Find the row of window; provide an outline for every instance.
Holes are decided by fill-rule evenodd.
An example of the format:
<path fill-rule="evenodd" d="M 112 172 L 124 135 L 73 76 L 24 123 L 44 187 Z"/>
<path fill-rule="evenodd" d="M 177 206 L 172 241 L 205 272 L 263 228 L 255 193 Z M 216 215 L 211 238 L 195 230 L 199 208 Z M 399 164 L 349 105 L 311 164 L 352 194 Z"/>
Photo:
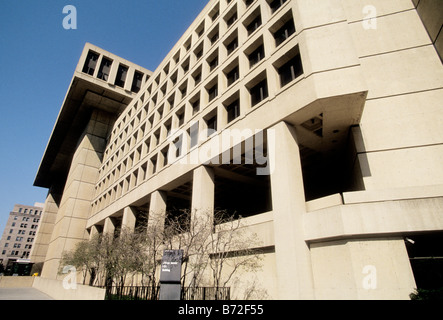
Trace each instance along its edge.
<path fill-rule="evenodd" d="M 179 71 L 182 76 L 186 74 L 190 69 L 190 58 L 186 53 L 185 60 L 181 65 L 181 69 L 177 66 L 180 62 L 180 55 L 181 49 L 174 56 L 173 60 L 175 60 L 177 69 L 170 74 L 172 62 L 168 63 L 156 77 L 152 84 L 148 87 L 147 92 L 149 96 L 152 92 L 151 106 L 145 105 L 145 113 L 152 112 L 148 109 L 154 108 L 161 99 L 165 98 L 166 93 L 172 91 L 171 89 L 177 84 Z M 289 17 L 284 17 L 278 21 L 288 20 L 288 24 L 276 29 L 275 25 L 271 28 L 276 40 L 276 46 L 280 45 L 284 39 L 288 37 L 296 31 L 292 17 L 292 13 Z M 249 35 L 261 25 L 261 6 L 258 6 L 251 15 L 256 18 L 249 18 L 244 21 L 253 20 L 246 25 Z M 238 47 L 238 32 L 236 29 L 224 42 L 224 47 L 226 48 L 228 56 Z M 208 73 L 212 72 L 220 63 L 219 53 L 220 51 L 217 47 L 209 56 L 206 60 L 208 67 Z M 257 50 L 251 53 L 249 48 L 246 50 L 250 64 L 252 68 L 264 55 Z M 175 93 L 168 97 L 166 104 L 158 107 L 158 112 L 163 114 L 165 109 L 173 109 L 176 98 Z M 183 81 L 179 88 L 179 99 L 186 96 L 192 84 L 187 81 Z M 192 78 L 195 88 L 202 80 L 202 65 L 192 73 Z M 204 42 L 201 42 L 194 51 L 196 63 L 203 55 Z M 207 35 L 211 40 L 211 47 L 218 39 L 218 25 Z M 111 140 L 117 139 L 116 133 L 125 125 L 126 120 L 130 118 L 129 115 L 118 124 L 111 137 Z M 228 75 L 228 86 L 235 80 L 236 70 L 227 70 L 227 72 L 233 72 Z M 277 1 L 268 2 L 271 8 L 277 8 L 283 4 L 286 0 L 280 0 L 277 7 Z M 210 100 L 218 88 L 207 88 Z M 198 34 L 201 36 L 204 32 L 204 22 L 198 29 Z M 191 38 L 185 42 L 185 49 L 191 47 Z M 153 91 L 155 85 L 158 87 L 163 83 L 157 93 Z M 144 101 L 144 94 L 140 100 Z M 249 5 L 254 1 L 250 1 Z M 151 123 L 155 122 L 152 119 Z"/>
<path fill-rule="evenodd" d="M 30 254 L 30 251 L 23 251 L 21 255 L 21 258 L 29 258 Z M 10 256 L 20 256 L 20 251 L 16 250 L 12 250 Z M 6 255 L 8 251 L 4 250 L 2 251 L 2 255 Z"/>
<path fill-rule="evenodd" d="M 174 139 L 157 153 L 144 162 L 141 166 L 130 174 L 125 176 L 136 164 L 152 151 L 155 149 L 156 145 L 151 149 L 151 138 L 148 138 L 143 145 L 139 146 L 130 156 L 101 182 L 97 187 L 97 196 L 107 190 L 108 192 L 98 199 L 94 204 L 94 212 L 97 212 L 135 187 L 143 182 L 173 161 L 183 155 L 185 151 L 197 146 L 199 142 L 204 140 L 209 137 L 218 130 L 220 121 L 216 106 L 212 111 L 202 118 L 201 122 L 196 122 L 190 125 L 186 131 Z M 303 72 L 300 54 L 298 53 L 277 69 L 280 79 L 280 83 L 281 87 L 298 78 Z M 224 122 L 229 124 L 241 115 L 242 109 L 242 102 L 239 91 L 237 91 L 222 104 L 226 118 Z M 253 107 L 268 97 L 269 93 L 268 86 L 268 78 L 265 72 L 260 75 L 259 81 L 249 89 L 250 97 L 250 102 Z M 164 127 L 166 136 L 170 134 L 171 130 L 170 126 Z M 107 189 L 116 182 L 119 182 L 110 190 Z M 119 181 L 121 176 L 124 176 L 123 180 Z M 202 130 L 207 130 L 203 134 Z M 299 50 L 293 50 L 295 53 Z M 155 140 L 160 139 L 157 136 Z"/>
<path fill-rule="evenodd" d="M 42 213 L 42 211 L 41 210 L 29 209 L 29 213 L 28 213 L 28 209 L 26 208 L 19 208 L 18 212 L 21 213 L 22 213 L 33 215 L 41 215 Z"/>
<path fill-rule="evenodd" d="M 117 146 L 122 144 L 123 141 L 127 141 L 128 146 L 131 147 L 134 143 L 128 141 L 128 136 L 131 132 L 140 122 L 142 118 L 146 117 L 146 114 L 151 113 L 146 124 L 140 128 L 140 132 L 134 133 L 135 145 L 139 137 L 144 135 L 144 133 L 150 129 L 163 118 L 167 111 L 173 109 L 176 97 L 175 92 L 169 96 L 166 102 L 160 105 L 155 112 L 148 110 L 156 107 L 158 98 L 158 93 L 153 96 L 150 101 L 145 105 L 144 110 L 140 111 L 136 118 L 132 121 L 118 137 L 115 133 L 120 130 L 121 124 L 118 124 L 114 130 L 110 140 L 111 140 L 110 148 L 106 149 L 105 160 L 108 160 L 109 155 L 117 149 Z M 245 50 L 249 63 L 251 69 L 264 58 L 265 54 L 264 50 L 263 39 L 261 37 L 253 44 L 254 48 Z M 295 32 L 294 22 L 291 13 L 285 18 L 289 20 L 276 32 L 278 41 L 276 42 L 280 44 L 283 37 L 286 39 Z M 224 70 L 227 86 L 231 86 L 240 76 L 238 58 Z M 212 81 L 205 86 L 205 102 L 209 103 L 219 94 L 219 85 L 217 81 Z M 189 101 L 192 105 L 192 116 L 196 114 L 200 109 L 200 98 L 195 95 Z M 188 83 L 186 80 L 179 88 L 180 99 L 186 97 L 188 89 Z M 197 86 L 201 80 L 201 68 L 199 68 L 193 73 L 194 85 Z M 180 108 L 176 113 L 177 121 L 180 123 L 184 122 L 184 108 Z M 215 68 L 218 63 L 218 56 L 209 58 L 212 59 L 210 64 Z M 166 96 L 166 88 L 167 82 L 160 91 Z M 124 154 L 126 150 L 124 151 L 125 145 L 121 146 L 120 154 Z M 167 126 L 174 120 L 167 120 L 165 124 Z M 131 118 L 131 109 L 126 117 Z"/>
<path fill-rule="evenodd" d="M 223 70 L 224 79 L 212 78 L 198 91 L 198 86 L 202 80 L 202 66 L 196 66 L 188 79 L 177 87 L 177 93 L 167 95 L 169 86 L 175 87 L 178 83 L 179 68 L 170 72 L 170 62 L 163 68 L 159 75 L 155 76 L 147 91 L 121 121 L 116 126 L 110 138 L 110 144 L 106 151 L 104 164 L 101 169 L 100 182 L 97 186 L 96 196 L 102 195 L 94 204 L 98 207 L 103 207 L 98 203 L 106 203 L 122 195 L 167 164 L 170 149 L 174 149 L 175 156 L 180 156 L 187 147 L 191 148 L 198 144 L 199 130 L 206 129 L 210 132 L 217 130 L 219 126 L 231 122 L 241 115 L 241 108 L 253 107 L 269 96 L 266 71 L 245 85 L 251 97 L 249 103 L 240 100 L 238 91 L 223 102 L 226 116 L 226 120 L 217 119 L 217 112 L 211 112 L 202 119 L 201 124 L 195 123 L 188 128 L 187 133 L 190 142 L 188 146 L 183 145 L 184 137 L 178 137 L 169 145 L 160 150 L 145 163 L 128 176 L 124 177 L 139 161 L 152 152 L 169 136 L 173 129 L 181 127 L 185 122 L 185 118 L 189 120 L 204 108 L 211 104 L 214 99 L 220 96 L 220 88 L 230 88 L 241 76 L 241 72 L 247 73 L 243 63 L 238 62 L 241 57 L 234 56 L 231 63 Z M 280 79 L 280 86 L 283 87 L 303 73 L 300 55 L 297 49 L 291 51 L 292 56 L 275 66 Z M 291 9 L 287 11 L 278 21 L 268 29 L 274 38 L 277 48 L 296 31 Z M 266 56 L 263 36 L 258 35 L 254 41 L 244 52 L 251 70 Z M 238 31 L 234 30 L 223 44 L 228 55 L 236 51 L 238 44 Z M 219 65 L 220 46 L 206 58 L 208 74 L 212 73 Z M 250 36 L 262 23 L 259 5 L 253 12 L 255 16 L 246 27 Z M 175 100 L 177 96 L 181 99 L 189 96 L 189 100 L 159 126 L 160 120 L 176 107 Z M 204 41 L 193 50 L 199 60 L 203 55 Z M 267 1 L 277 10 L 286 1 L 274 2 Z M 183 73 L 190 71 L 188 55 L 184 65 Z M 193 94 L 189 95 L 188 84 L 190 80 L 194 82 Z M 151 92 L 155 84 L 157 88 L 145 105 L 144 100 Z M 238 18 L 232 14 L 232 24 Z M 150 135 L 142 144 L 145 134 Z M 204 30 L 200 30 L 200 36 L 204 35 Z M 215 33 L 208 33 L 218 39 Z M 159 77 L 166 76 L 164 80 Z M 126 156 L 131 151 L 130 155 Z"/>
<path fill-rule="evenodd" d="M 23 240 L 24 238 L 20 236 L 17 236 L 15 241 L 18 242 L 24 241 Z M 27 241 L 28 243 L 33 242 L 34 238 L 27 238 Z M 4 245 L 5 248 L 9 247 L 9 243 L 5 243 L 5 247 Z"/>
<path fill-rule="evenodd" d="M 90 50 L 87 55 L 82 71 L 83 72 L 92 76 L 95 74 L 97 65 L 100 55 L 100 54 Z M 101 60 L 99 68 L 97 74 L 97 78 L 108 82 L 113 62 L 113 60 L 107 57 L 103 56 Z M 129 67 L 124 65 L 120 63 L 118 66 L 117 73 L 114 81 L 114 85 L 124 88 L 126 83 L 129 69 Z M 131 90 L 132 92 L 137 93 L 140 91 L 142 84 L 144 76 L 142 72 L 135 70 L 132 81 Z M 149 75 L 147 75 L 145 80 L 149 80 Z"/>
<path fill-rule="evenodd" d="M 26 230 L 21 230 L 21 229 L 17 231 L 17 234 L 21 235 L 20 234 L 24 235 L 26 234 Z M 35 231 L 29 231 L 29 235 L 35 235 Z M 9 234 L 13 234 L 14 233 L 14 229 L 10 229 Z M 38 227 L 37 225 L 33 225 L 32 228 L 33 229 L 37 229 Z M 10 238 L 8 235 L 8 239 Z"/>

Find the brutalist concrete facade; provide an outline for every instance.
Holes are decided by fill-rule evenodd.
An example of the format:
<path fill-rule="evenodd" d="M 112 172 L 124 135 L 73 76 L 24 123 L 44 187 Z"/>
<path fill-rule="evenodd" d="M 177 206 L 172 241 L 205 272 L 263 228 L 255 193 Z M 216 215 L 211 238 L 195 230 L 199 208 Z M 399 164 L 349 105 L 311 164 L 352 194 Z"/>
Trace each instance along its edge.
<path fill-rule="evenodd" d="M 443 68 L 436 47 L 416 9 L 417 2 L 409 0 L 384 1 L 336 0 L 313 1 L 307 0 L 212 0 L 204 9 L 154 72 L 143 69 L 90 44 L 86 45 L 37 174 L 35 185 L 49 189 L 41 229 L 33 255 L 35 262 L 44 263 L 42 277 L 56 278 L 62 252 L 98 232 L 111 232 L 118 226 L 135 227 L 138 211 L 164 212 L 170 207 L 178 205 L 196 211 L 192 219 L 198 219 L 200 212 L 222 208 L 236 210 L 246 219 L 245 231 L 259 235 L 263 252 L 262 269 L 255 273 L 245 273 L 233 286 L 233 296 L 241 297 L 246 282 L 258 280 L 271 299 L 406 299 L 422 280 L 422 272 L 415 268 L 420 246 L 440 241 L 443 230 Z M 250 142 L 264 151 L 260 159 L 251 151 Z M 241 163 L 231 156 L 237 151 Z M 256 160 L 248 163 L 250 154 Z"/>

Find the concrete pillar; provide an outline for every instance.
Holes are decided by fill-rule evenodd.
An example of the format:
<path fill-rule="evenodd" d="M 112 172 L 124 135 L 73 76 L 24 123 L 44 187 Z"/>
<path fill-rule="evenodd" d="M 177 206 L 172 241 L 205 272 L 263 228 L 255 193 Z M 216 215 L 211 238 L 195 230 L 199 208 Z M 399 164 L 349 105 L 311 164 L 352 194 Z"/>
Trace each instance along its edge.
<path fill-rule="evenodd" d="M 166 206 L 167 194 L 163 191 L 157 190 L 151 194 L 150 207 L 149 212 L 148 225 L 148 229 L 154 227 L 163 228 L 165 220 L 166 212 Z"/>
<path fill-rule="evenodd" d="M 105 220 L 105 222 L 103 232 L 105 234 L 114 234 L 116 226 L 113 219 L 111 217 L 107 217 Z"/>
<path fill-rule="evenodd" d="M 106 138 L 113 122 L 113 116 L 103 111 L 98 110 L 94 110 L 86 127 L 78 142 L 76 150 L 73 156 L 57 213 L 42 273 L 42 277 L 51 279 L 62 278 L 62 275 L 58 275 L 60 260 L 64 252 L 68 252 L 74 249 L 78 242 L 89 238 L 86 228 L 86 224 L 91 210 L 91 202 L 95 193 L 95 186 L 104 151 L 106 146 Z"/>
<path fill-rule="evenodd" d="M 57 214 L 59 207 L 59 203 L 61 196 L 59 190 L 53 186 L 52 186 L 49 191 L 46 199 L 42 215 L 41 220 L 34 243 L 32 249 L 30 256 L 33 263 L 43 263 L 45 260 L 55 223 Z"/>
<path fill-rule="evenodd" d="M 210 214 L 208 215 L 212 216 L 214 212 L 214 197 L 215 191 L 214 172 L 213 168 L 205 166 L 200 166 L 194 170 L 193 175 L 193 187 L 192 194 L 191 215 L 192 213 L 191 219 L 198 219 L 198 215 Z M 195 225 L 192 222 L 191 225 Z"/>
<path fill-rule="evenodd" d="M 274 161 L 273 169 L 271 173 L 271 183 L 274 220 L 275 249 L 279 299 L 314 299 L 313 279 L 309 245 L 304 241 L 303 216 L 306 212 L 304 189 L 299 147 L 297 143 L 294 128 L 283 121 L 268 130 L 274 130 L 275 139 L 268 139 L 268 144 L 274 144 L 274 148 L 267 148 L 275 153 L 270 156 L 270 161 Z"/>
<path fill-rule="evenodd" d="M 136 211 L 131 207 L 129 206 L 124 209 L 122 223 L 122 231 L 125 230 L 129 232 L 133 232 L 135 231 L 136 219 Z"/>
<path fill-rule="evenodd" d="M 89 240 L 92 240 L 98 233 L 99 235 L 99 231 L 96 225 L 93 225 L 91 228 L 91 230 L 89 236 Z"/>

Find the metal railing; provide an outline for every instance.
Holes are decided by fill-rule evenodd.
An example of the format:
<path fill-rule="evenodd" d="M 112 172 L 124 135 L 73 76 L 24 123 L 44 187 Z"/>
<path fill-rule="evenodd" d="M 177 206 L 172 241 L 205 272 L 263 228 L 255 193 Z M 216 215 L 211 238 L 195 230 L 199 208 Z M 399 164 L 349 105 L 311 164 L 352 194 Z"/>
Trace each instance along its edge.
<path fill-rule="evenodd" d="M 159 300 L 160 287 L 144 286 L 113 286 L 109 287 L 101 286 L 100 288 L 106 289 L 106 300 Z M 182 300 L 230 300 L 230 287 L 186 287 L 182 289 L 181 294 Z"/>

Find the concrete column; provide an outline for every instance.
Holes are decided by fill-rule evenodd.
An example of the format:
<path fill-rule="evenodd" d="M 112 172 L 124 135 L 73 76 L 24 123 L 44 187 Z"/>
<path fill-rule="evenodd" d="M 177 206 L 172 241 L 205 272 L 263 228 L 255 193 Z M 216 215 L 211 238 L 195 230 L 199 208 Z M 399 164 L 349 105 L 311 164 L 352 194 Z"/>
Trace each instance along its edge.
<path fill-rule="evenodd" d="M 72 158 L 69 170 L 57 213 L 42 273 L 42 277 L 51 279 L 62 278 L 62 275 L 58 275 L 60 260 L 64 252 L 68 252 L 72 250 L 78 242 L 89 238 L 86 228 L 86 224 L 91 210 L 91 202 L 94 196 L 96 183 L 99 173 L 99 169 L 102 164 L 103 153 L 106 146 L 106 138 L 113 122 L 113 116 L 105 112 L 98 110 L 94 110 L 91 115 L 89 122 L 78 141 L 77 146 Z"/>
<path fill-rule="evenodd" d="M 114 234 L 116 226 L 112 218 L 110 217 L 109 217 L 105 219 L 105 222 L 103 232 L 105 234 Z"/>
<path fill-rule="evenodd" d="M 313 277 L 309 247 L 304 240 L 303 221 L 303 216 L 306 212 L 304 189 L 299 147 L 297 143 L 294 128 L 283 121 L 268 130 L 274 130 L 275 139 L 268 139 L 268 144 L 274 144 L 274 148 L 267 148 L 275 153 L 270 156 L 270 161 L 274 161 L 273 169 L 271 173 L 271 183 L 274 220 L 275 249 L 279 299 L 314 299 Z"/>
<path fill-rule="evenodd" d="M 49 191 L 46 199 L 42 215 L 41 220 L 34 243 L 32 247 L 31 256 L 30 260 L 34 263 L 43 263 L 45 260 L 54 227 L 59 206 L 59 202 L 61 197 L 60 191 L 52 186 Z"/>
<path fill-rule="evenodd" d="M 166 204 L 167 196 L 165 192 L 158 190 L 151 194 L 151 198 L 150 205 L 148 223 L 148 228 L 156 227 L 163 228 L 165 219 L 166 211 Z"/>
<path fill-rule="evenodd" d="M 214 170 L 210 167 L 204 166 L 200 166 L 194 170 L 193 175 L 193 187 L 192 194 L 191 215 L 192 213 L 191 219 L 196 219 L 200 215 L 208 214 L 208 213 L 212 216 L 214 212 L 214 197 L 215 189 L 214 174 Z"/>
<path fill-rule="evenodd" d="M 131 207 L 129 206 L 125 208 L 123 214 L 122 227 L 122 231 L 125 230 L 130 232 L 134 232 L 135 231 L 136 219 L 136 211 Z"/>
<path fill-rule="evenodd" d="M 97 227 L 97 226 L 93 225 L 91 228 L 91 230 L 89 236 L 89 240 L 92 240 L 98 233 L 99 235 L 99 231 Z"/>

